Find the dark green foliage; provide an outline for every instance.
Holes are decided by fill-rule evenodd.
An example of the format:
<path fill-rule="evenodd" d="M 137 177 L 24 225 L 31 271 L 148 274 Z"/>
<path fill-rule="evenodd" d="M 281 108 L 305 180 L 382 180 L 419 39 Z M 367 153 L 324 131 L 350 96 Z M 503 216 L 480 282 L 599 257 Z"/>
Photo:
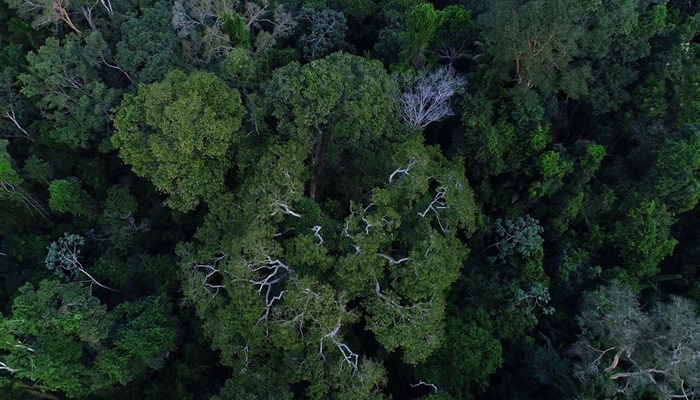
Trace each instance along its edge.
<path fill-rule="evenodd" d="M 345 47 L 345 34 L 347 30 L 346 19 L 343 13 L 327 9 L 318 10 L 310 8 L 305 8 L 301 10 L 299 18 L 301 23 L 306 28 L 307 32 L 298 39 L 305 59 L 311 61 L 322 57 L 340 48 Z"/>
<path fill-rule="evenodd" d="M 122 24 L 121 29 L 122 34 L 120 42 L 116 45 L 115 64 L 128 73 L 128 78 L 135 83 L 149 83 L 163 79 L 168 72 L 175 69 L 182 69 L 184 65 L 181 54 L 179 41 L 170 24 L 172 13 L 169 4 L 161 3 L 156 3 L 152 8 L 148 8 L 139 18 L 131 18 Z"/>
<path fill-rule="evenodd" d="M 77 283 L 62 284 L 56 281 L 43 280 L 36 290 L 31 284 L 23 285 L 13 303 L 12 314 L 8 319 L 0 319 L 3 338 L 2 349 L 9 354 L 5 357 L 6 364 L 16 369 L 15 376 L 38 382 L 40 390 L 61 390 L 72 398 L 82 398 L 99 389 L 118 383 L 123 384 L 134 379 L 147 370 L 160 367 L 169 350 L 173 349 L 175 332 L 170 320 L 169 311 L 162 299 L 149 298 L 136 303 L 124 303 L 114 310 L 108 312 L 98 299 L 88 294 L 88 289 Z"/>

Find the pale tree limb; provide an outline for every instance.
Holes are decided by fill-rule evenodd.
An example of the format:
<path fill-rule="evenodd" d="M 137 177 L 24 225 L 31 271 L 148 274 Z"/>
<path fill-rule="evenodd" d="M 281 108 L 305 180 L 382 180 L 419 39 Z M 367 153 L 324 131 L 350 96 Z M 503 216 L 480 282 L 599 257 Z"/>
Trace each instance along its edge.
<path fill-rule="evenodd" d="M 192 267 L 196 270 L 200 270 L 204 271 L 204 276 L 202 280 L 202 284 L 206 291 L 211 294 L 213 300 L 219 293 L 221 289 L 225 289 L 225 285 L 221 284 L 216 284 L 210 283 L 210 279 L 217 275 L 221 275 L 220 270 L 217 265 L 220 261 L 226 258 L 226 254 L 222 254 L 222 255 L 214 258 L 213 263 L 207 264 L 196 264 Z"/>
<path fill-rule="evenodd" d="M 320 234 L 321 228 L 322 227 L 317 225 L 312 228 L 312 232 L 314 232 L 314 236 L 319 240 L 319 244 L 318 242 L 317 246 L 320 246 L 325 242 Z"/>
<path fill-rule="evenodd" d="M 425 382 L 422 380 L 415 384 L 410 384 L 411 387 L 427 386 L 431 387 L 434 391 L 434 393 L 438 393 L 438 389 L 436 385 Z"/>
<path fill-rule="evenodd" d="M 248 264 L 249 270 L 254 274 L 259 274 L 260 278 L 251 278 L 247 281 L 258 288 L 258 294 L 264 293 L 265 311 L 258 321 L 266 320 L 269 316 L 272 306 L 277 302 L 281 300 L 285 290 L 280 291 L 280 293 L 275 295 L 274 292 L 275 285 L 285 279 L 293 270 L 278 259 L 273 260 L 269 255 L 260 267 L 253 264 Z"/>
<path fill-rule="evenodd" d="M 21 370 L 9 367 L 8 365 L 3 362 L 0 362 L 0 370 L 4 370 L 10 372 L 10 373 L 14 373 L 16 372 Z"/>
<path fill-rule="evenodd" d="M 388 261 L 390 266 L 391 265 L 397 265 L 410 260 L 410 258 L 409 257 L 405 257 L 398 260 L 395 260 L 391 257 L 381 253 L 376 254 L 382 258 Z"/>
<path fill-rule="evenodd" d="M 274 216 L 275 215 L 279 212 L 281 212 L 286 215 L 290 215 L 297 218 L 303 217 L 299 214 L 293 211 L 289 205 L 278 200 L 275 200 L 274 202 L 269 205 L 274 208 L 274 210 L 270 215 L 270 216 Z"/>
<path fill-rule="evenodd" d="M 318 354 L 325 360 L 325 355 L 323 354 L 324 344 L 324 339 L 330 340 L 337 348 L 341 353 L 343 357 L 345 362 L 350 365 L 353 369 L 353 373 L 357 371 L 358 366 L 359 356 L 355 353 L 345 344 L 337 340 L 336 337 L 338 333 L 342 326 L 341 320 L 339 317 L 336 327 L 334 328 L 328 333 L 321 338 L 319 345 L 319 350 Z"/>
<path fill-rule="evenodd" d="M 413 166 L 417 163 L 417 159 L 412 159 L 405 168 L 397 168 L 395 171 L 390 174 L 389 179 L 389 183 L 392 183 L 395 176 L 397 174 L 409 175 L 409 172 Z"/>
<path fill-rule="evenodd" d="M 2 117 L 7 119 L 11 121 L 15 126 L 18 129 L 23 133 L 26 138 L 33 142 L 34 142 L 30 135 L 21 125 L 18 121 L 15 113 L 14 106 L 10 105 L 10 111 L 5 111 L 2 115 Z"/>
<path fill-rule="evenodd" d="M 435 213 L 438 224 L 443 233 L 447 233 L 449 231 L 442 225 L 439 214 L 438 210 L 448 208 L 445 202 L 447 188 L 441 186 L 436 194 L 433 200 L 423 212 L 419 212 L 418 215 L 423 218 L 426 216 L 429 211 L 433 211 Z"/>

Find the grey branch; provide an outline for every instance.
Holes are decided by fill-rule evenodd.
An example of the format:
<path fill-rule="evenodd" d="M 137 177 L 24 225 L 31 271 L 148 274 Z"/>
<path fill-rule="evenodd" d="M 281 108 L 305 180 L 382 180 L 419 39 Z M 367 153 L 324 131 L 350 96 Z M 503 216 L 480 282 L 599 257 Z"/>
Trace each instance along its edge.
<path fill-rule="evenodd" d="M 463 77 L 459 76 L 454 69 L 448 66 L 441 68 L 434 72 L 424 71 L 414 79 L 404 78 L 403 92 L 398 97 L 404 122 L 413 128 L 422 129 L 432 123 L 454 114 L 450 102 L 451 98 L 457 93 L 463 92 L 466 81 Z"/>
<path fill-rule="evenodd" d="M 204 272 L 204 276 L 202 279 L 202 284 L 206 291 L 210 294 L 212 299 L 216 297 L 221 289 L 225 289 L 225 286 L 222 284 L 212 284 L 209 280 L 216 275 L 222 275 L 217 265 L 220 261 L 227 257 L 224 253 L 221 256 L 214 258 L 213 263 L 209 264 L 195 264 L 193 268 L 198 271 L 200 270 Z"/>
<path fill-rule="evenodd" d="M 447 188 L 441 186 L 436 194 L 433 200 L 423 212 L 419 212 L 418 215 L 423 218 L 426 216 L 429 211 L 433 211 L 435 213 L 437 221 L 443 233 L 447 233 L 448 231 L 442 224 L 439 218 L 438 210 L 448 208 L 445 202 L 445 199 Z"/>
<path fill-rule="evenodd" d="M 253 274 L 259 274 L 259 278 L 253 278 L 249 279 L 249 283 L 258 287 L 258 293 L 261 294 L 264 292 L 265 312 L 259 319 L 259 321 L 267 319 L 274 303 L 280 300 L 285 292 L 283 289 L 278 295 L 274 294 L 275 285 L 285 279 L 293 270 L 278 259 L 273 260 L 269 255 L 260 267 L 249 263 L 248 267 Z"/>
<path fill-rule="evenodd" d="M 324 340 L 327 339 L 329 340 L 336 346 L 343 356 L 345 362 L 353 368 L 354 373 L 357 369 L 359 356 L 355 353 L 345 344 L 337 340 L 337 335 L 342 326 L 340 318 L 338 320 L 337 326 L 328 333 L 322 337 L 319 346 L 319 354 L 325 361 L 325 357 L 323 354 L 324 344 Z"/>
<path fill-rule="evenodd" d="M 11 104 L 10 107 L 10 111 L 8 111 L 4 112 L 2 116 L 7 119 L 11 121 L 15 126 L 15 127 L 23 133 L 26 138 L 32 141 L 34 140 L 30 137 L 30 135 L 19 123 L 16 117 L 14 108 Z"/>
<path fill-rule="evenodd" d="M 398 168 L 393 172 L 390 174 L 389 179 L 389 183 L 392 183 L 394 178 L 397 174 L 409 175 L 409 172 L 412 167 L 417 163 L 417 159 L 412 159 L 405 168 Z"/>
<path fill-rule="evenodd" d="M 276 200 L 274 202 L 269 205 L 274 208 L 274 211 L 269 215 L 271 216 L 275 216 L 278 212 L 282 212 L 284 214 L 293 216 L 297 218 L 301 218 L 302 216 L 294 211 L 285 203 L 280 202 L 282 201 Z"/>
<path fill-rule="evenodd" d="M 381 253 L 376 254 L 382 258 L 387 260 L 389 263 L 389 265 L 396 265 L 410 260 L 410 258 L 409 257 L 405 257 L 398 260 L 395 260 L 391 257 Z"/>
<path fill-rule="evenodd" d="M 438 389 L 436 385 L 425 382 L 421 380 L 418 383 L 409 385 L 412 387 L 425 386 L 429 386 L 433 388 L 435 394 L 436 393 L 438 392 Z"/>
<path fill-rule="evenodd" d="M 324 241 L 321 235 L 320 234 L 321 228 L 322 227 L 317 225 L 312 228 L 312 232 L 313 231 L 316 238 L 319 239 L 319 243 L 316 245 L 320 246 L 322 245 Z"/>
<path fill-rule="evenodd" d="M 6 364 L 4 362 L 0 362 L 0 370 L 5 370 L 11 373 L 13 373 L 19 371 L 19 369 L 15 369 L 10 367 Z"/>

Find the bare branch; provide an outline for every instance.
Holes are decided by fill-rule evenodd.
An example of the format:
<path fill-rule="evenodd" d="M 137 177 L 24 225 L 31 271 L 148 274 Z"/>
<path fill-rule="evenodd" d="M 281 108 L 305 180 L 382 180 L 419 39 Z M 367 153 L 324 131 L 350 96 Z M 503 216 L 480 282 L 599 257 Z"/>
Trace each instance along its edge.
<path fill-rule="evenodd" d="M 418 215 L 423 218 L 426 216 L 429 211 L 433 211 L 436 215 L 436 219 L 443 233 L 450 232 L 442 224 L 440 220 L 438 210 L 448 208 L 445 202 L 445 198 L 447 190 L 446 186 L 438 189 L 438 190 L 433 200 L 423 212 L 419 212 Z"/>
<path fill-rule="evenodd" d="M 319 225 L 312 227 L 312 231 L 313 231 L 316 238 L 319 239 L 319 243 L 316 245 L 321 246 L 324 242 L 322 237 L 320 234 L 321 226 L 317 226 Z"/>
<path fill-rule="evenodd" d="M 389 265 L 395 265 L 400 264 L 404 262 L 408 261 L 411 259 L 408 257 L 402 258 L 397 261 L 392 258 L 391 257 L 381 253 L 378 253 L 377 255 L 382 258 L 386 259 L 389 263 Z"/>
<path fill-rule="evenodd" d="M 463 92 L 466 80 L 457 74 L 453 67 L 443 67 L 434 72 L 424 71 L 414 79 L 404 78 L 403 92 L 397 97 L 400 105 L 404 122 L 415 129 L 422 129 L 432 123 L 454 114 L 449 101 L 454 94 Z"/>
<path fill-rule="evenodd" d="M 412 159 L 405 168 L 398 168 L 393 172 L 390 174 L 389 179 L 389 183 L 392 183 L 395 176 L 397 174 L 409 175 L 409 172 L 413 166 L 417 163 L 418 159 Z"/>
<path fill-rule="evenodd" d="M 222 284 L 216 284 L 210 283 L 210 279 L 211 279 L 216 275 L 222 275 L 217 265 L 220 261 L 226 258 L 226 254 L 222 254 L 221 256 L 214 258 L 213 263 L 209 264 L 196 264 L 192 266 L 196 270 L 202 270 L 205 274 L 202 280 L 202 284 L 207 292 L 208 292 L 212 295 L 212 299 L 216 297 L 221 289 L 226 287 Z"/>
<path fill-rule="evenodd" d="M 302 216 L 291 209 L 291 207 L 286 204 L 278 200 L 275 200 L 274 202 L 269 205 L 274 208 L 274 211 L 269 216 L 273 216 L 280 212 L 280 210 L 283 214 L 290 215 L 294 217 L 301 218 Z"/>
<path fill-rule="evenodd" d="M 422 380 L 415 384 L 410 384 L 411 387 L 426 386 L 432 387 L 434 391 L 434 393 L 438 393 L 438 389 L 436 385 L 425 382 Z"/>
<path fill-rule="evenodd" d="M 10 367 L 6 364 L 4 362 L 0 362 L 0 370 L 5 370 L 11 373 L 15 373 L 16 372 L 21 370 L 19 369 L 15 369 Z"/>
<path fill-rule="evenodd" d="M 271 308 L 275 302 L 281 300 L 285 290 L 280 291 L 279 294 L 274 295 L 275 285 L 287 277 L 287 276 L 294 271 L 278 259 L 273 260 L 269 255 L 260 267 L 253 264 L 248 264 L 248 267 L 252 273 L 259 274 L 259 278 L 251 278 L 247 281 L 253 285 L 258 287 L 258 293 L 262 294 L 264 291 L 265 313 L 259 318 L 259 322 L 268 318 Z"/>
<path fill-rule="evenodd" d="M 18 129 L 23 133 L 26 138 L 33 142 L 33 140 L 30 136 L 30 135 L 19 123 L 16 117 L 14 108 L 11 104 L 10 107 L 10 111 L 7 111 L 2 114 L 2 118 L 3 117 L 10 120 L 15 126 Z"/>

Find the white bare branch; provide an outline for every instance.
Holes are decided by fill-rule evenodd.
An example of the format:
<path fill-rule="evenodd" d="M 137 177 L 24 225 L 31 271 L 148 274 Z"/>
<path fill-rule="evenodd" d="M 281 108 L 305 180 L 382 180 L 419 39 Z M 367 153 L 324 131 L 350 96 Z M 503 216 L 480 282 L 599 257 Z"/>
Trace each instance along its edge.
<path fill-rule="evenodd" d="M 285 203 L 284 203 L 278 200 L 275 200 L 274 202 L 269 205 L 275 210 L 269 215 L 272 216 L 276 215 L 278 212 L 282 212 L 283 214 L 290 215 L 297 218 L 301 218 L 302 216 L 291 209 L 292 208 Z"/>
<path fill-rule="evenodd" d="M 423 71 L 416 78 L 404 78 L 403 91 L 397 98 L 400 105 L 404 122 L 413 128 L 422 129 L 432 123 L 454 114 L 450 102 L 451 98 L 457 93 L 463 92 L 466 81 L 463 77 L 459 76 L 453 68 L 449 66 L 441 68 L 434 72 Z"/>
<path fill-rule="evenodd" d="M 394 178 L 397 174 L 409 175 L 409 172 L 413 166 L 417 163 L 418 159 L 412 159 L 404 169 L 400 167 L 390 174 L 388 183 L 392 183 Z"/>
<path fill-rule="evenodd" d="M 405 257 L 398 260 L 395 260 L 391 257 L 381 253 L 376 254 L 382 258 L 386 259 L 389 263 L 389 265 L 396 265 L 410 260 L 410 258 L 409 257 Z"/>
<path fill-rule="evenodd" d="M 436 393 L 438 392 L 438 389 L 436 385 L 425 382 L 422 380 L 415 384 L 410 384 L 411 387 L 428 386 L 432 388 L 433 388 L 435 394 Z"/>
<path fill-rule="evenodd" d="M 0 362 L 0 370 L 5 370 L 11 373 L 15 373 L 16 372 L 21 370 L 9 367 L 8 365 L 3 362 Z"/>
<path fill-rule="evenodd" d="M 314 235 L 319 241 L 320 242 L 316 245 L 320 246 L 322 245 L 324 241 L 321 235 L 320 234 L 321 228 L 322 227 L 317 225 L 312 228 L 313 233 L 314 231 Z"/>
<path fill-rule="evenodd" d="M 2 115 L 2 117 L 7 119 L 11 121 L 15 126 L 17 129 L 21 131 L 26 138 L 32 141 L 34 140 L 30 137 L 30 135 L 21 125 L 18 121 L 16 116 L 15 113 L 14 106 L 10 105 L 10 111 L 5 111 Z"/>
<path fill-rule="evenodd" d="M 293 270 L 278 259 L 273 260 L 269 255 L 266 260 L 259 267 L 254 264 L 249 264 L 248 267 L 252 273 L 257 274 L 257 277 L 249 279 L 249 283 L 258 287 L 258 293 L 262 294 L 264 291 L 265 313 L 260 317 L 259 321 L 266 320 L 268 317 L 272 307 L 275 302 L 281 300 L 285 290 L 280 291 L 278 294 L 275 294 L 275 285 L 285 279 Z"/>
<path fill-rule="evenodd" d="M 338 333 L 342 326 L 340 317 L 336 326 L 329 332 L 321 338 L 319 345 L 319 354 L 325 361 L 325 357 L 323 353 L 324 345 L 324 340 L 327 339 L 331 341 L 337 348 L 341 353 L 343 357 L 345 362 L 353 368 L 353 372 L 357 371 L 359 356 L 355 353 L 345 344 L 339 341 L 336 337 Z"/>
<path fill-rule="evenodd" d="M 133 81 L 129 74 L 115 63 L 116 64 L 111 64 L 107 61 L 103 55 L 101 55 L 101 59 L 104 64 L 108 67 L 119 71 L 125 76 L 126 76 L 129 81 L 133 83 Z"/>
<path fill-rule="evenodd" d="M 86 276 L 91 284 L 90 288 L 93 284 L 114 292 L 118 291 L 101 283 L 89 273 L 85 269 L 80 261 L 81 256 L 78 246 L 83 244 L 82 239 L 78 240 L 69 240 L 67 236 L 66 239 L 61 238 L 50 246 L 52 250 L 46 260 L 47 266 L 54 270 L 58 269 L 73 274 L 77 271 Z"/>
<path fill-rule="evenodd" d="M 202 279 L 202 284 L 206 291 L 211 295 L 211 299 L 215 298 L 219 293 L 221 289 L 225 289 L 225 287 L 222 283 L 218 284 L 211 283 L 210 279 L 214 278 L 217 275 L 221 276 L 221 272 L 217 264 L 222 260 L 226 258 L 226 254 L 222 254 L 221 256 L 215 257 L 212 263 L 208 264 L 196 264 L 192 267 L 198 271 L 203 271 L 204 275 Z"/>
<path fill-rule="evenodd" d="M 442 224 L 440 220 L 438 210 L 448 208 L 445 202 L 445 200 L 447 189 L 446 187 L 442 187 L 438 189 L 438 190 L 433 200 L 423 212 L 419 212 L 418 215 L 423 218 L 427 215 L 428 212 L 432 211 L 435 213 L 438 224 L 443 233 L 447 233 L 449 231 Z"/>
<path fill-rule="evenodd" d="M 112 13 L 113 11 L 112 5 L 110 0 L 99 0 L 100 2 L 107 11 L 108 13 Z"/>

